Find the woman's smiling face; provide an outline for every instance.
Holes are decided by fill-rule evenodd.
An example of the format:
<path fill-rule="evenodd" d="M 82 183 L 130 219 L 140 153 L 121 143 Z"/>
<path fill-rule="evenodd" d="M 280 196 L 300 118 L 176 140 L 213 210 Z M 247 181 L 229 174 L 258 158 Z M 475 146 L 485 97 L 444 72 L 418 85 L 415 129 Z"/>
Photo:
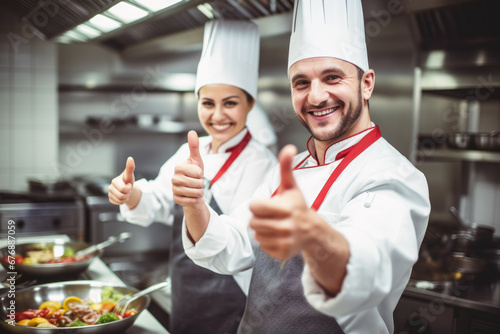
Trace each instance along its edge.
<path fill-rule="evenodd" d="M 249 102 L 246 93 L 241 89 L 234 86 L 223 84 L 211 84 L 201 87 L 198 93 L 199 97 L 198 104 L 198 116 L 203 127 L 212 138 L 212 147 L 215 153 L 221 144 L 227 141 L 240 132 L 245 126 L 247 116 L 249 111 L 253 108 L 254 102 Z"/>

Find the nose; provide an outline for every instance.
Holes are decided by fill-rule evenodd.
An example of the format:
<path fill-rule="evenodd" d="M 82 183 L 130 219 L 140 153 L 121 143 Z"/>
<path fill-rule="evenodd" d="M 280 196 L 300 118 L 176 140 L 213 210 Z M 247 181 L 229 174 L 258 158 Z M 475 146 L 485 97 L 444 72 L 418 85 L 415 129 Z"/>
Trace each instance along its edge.
<path fill-rule="evenodd" d="M 328 100 L 328 93 L 324 86 L 321 82 L 314 80 L 313 80 L 310 85 L 310 90 L 308 96 L 308 101 L 310 105 L 317 106 L 322 105 L 324 102 Z"/>
<path fill-rule="evenodd" d="M 212 118 L 216 119 L 223 118 L 224 110 L 223 105 L 217 104 L 214 109 L 213 113 Z"/>

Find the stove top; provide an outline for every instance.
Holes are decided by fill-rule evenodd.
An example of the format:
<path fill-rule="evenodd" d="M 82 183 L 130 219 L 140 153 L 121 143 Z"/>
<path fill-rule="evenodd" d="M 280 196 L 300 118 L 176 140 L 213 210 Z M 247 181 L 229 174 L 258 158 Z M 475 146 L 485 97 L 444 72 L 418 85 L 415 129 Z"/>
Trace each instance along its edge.
<path fill-rule="evenodd" d="M 46 193 L 40 192 L 12 192 L 0 191 L 0 204 L 7 204 L 30 203 L 67 202 L 73 202 L 78 199 L 77 193 L 72 190 L 67 190 L 63 192 Z"/>

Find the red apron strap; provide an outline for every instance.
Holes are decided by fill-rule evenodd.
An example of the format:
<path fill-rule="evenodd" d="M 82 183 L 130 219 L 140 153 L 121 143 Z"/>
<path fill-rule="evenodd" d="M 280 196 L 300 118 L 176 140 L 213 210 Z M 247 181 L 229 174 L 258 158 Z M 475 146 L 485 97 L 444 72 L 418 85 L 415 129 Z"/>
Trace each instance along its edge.
<path fill-rule="evenodd" d="M 367 134 L 355 145 L 353 147 L 343 159 L 327 180 L 320 192 L 311 206 L 313 210 L 317 211 L 323 202 L 332 185 L 349 164 L 358 156 L 365 150 L 369 147 L 381 137 L 381 133 L 379 128 L 377 125 L 374 129 Z"/>
<path fill-rule="evenodd" d="M 247 145 L 251 139 L 252 137 L 249 131 L 247 133 L 240 143 L 235 146 L 232 150 L 231 154 L 229 157 L 215 176 L 211 181 L 210 186 L 211 188 L 215 182 L 228 170 L 231 165 L 241 153 Z"/>

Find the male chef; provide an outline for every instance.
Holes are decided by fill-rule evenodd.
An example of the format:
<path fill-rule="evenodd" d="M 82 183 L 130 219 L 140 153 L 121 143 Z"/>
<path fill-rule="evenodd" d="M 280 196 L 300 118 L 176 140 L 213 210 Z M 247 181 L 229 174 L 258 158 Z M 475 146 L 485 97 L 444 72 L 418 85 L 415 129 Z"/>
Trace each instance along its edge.
<path fill-rule="evenodd" d="M 253 272 L 246 308 L 238 333 L 393 333 L 393 311 L 407 283 L 427 226 L 430 207 L 426 179 L 415 167 L 382 137 L 380 129 L 370 119 L 368 101 L 374 89 L 375 73 L 368 65 L 361 0 L 295 0 L 288 67 L 293 106 L 297 117 L 311 135 L 305 152 L 298 154 L 293 146 L 284 146 L 279 155 L 280 164 L 256 192 L 253 200 L 232 216 L 218 215 L 202 201 L 202 183 L 199 178 L 202 162 L 197 151 L 196 136 L 190 138 L 191 155 L 185 163 L 178 166 L 173 180 L 174 200 L 184 207 L 185 219 L 183 244 L 187 255 L 197 264 L 220 273 L 229 274 L 252 268 Z"/>

